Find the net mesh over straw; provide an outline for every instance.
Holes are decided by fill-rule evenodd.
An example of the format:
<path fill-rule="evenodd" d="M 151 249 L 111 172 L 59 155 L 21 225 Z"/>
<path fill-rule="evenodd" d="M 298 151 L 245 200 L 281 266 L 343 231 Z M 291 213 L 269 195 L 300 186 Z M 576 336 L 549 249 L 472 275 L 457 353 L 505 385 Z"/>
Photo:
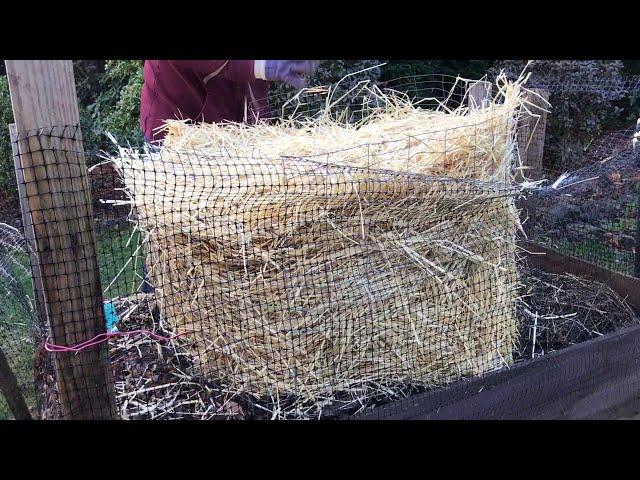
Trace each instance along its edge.
<path fill-rule="evenodd" d="M 489 108 L 470 112 L 461 104 L 451 108 L 441 102 L 435 110 L 421 109 L 401 95 L 364 86 L 352 95 L 362 99 L 357 123 L 344 122 L 349 115 L 326 101 L 327 108 L 316 115 L 257 125 L 192 125 L 169 121 L 166 141 L 159 150 L 122 149 L 114 160 L 133 205 L 131 218 L 140 234 L 159 315 L 157 328 L 182 336 L 176 342 L 178 354 L 193 363 L 198 376 L 216 382 L 221 388 L 272 406 L 274 416 L 316 416 L 338 400 L 363 405 L 373 396 L 390 396 L 407 384 L 431 388 L 465 376 L 478 375 L 510 364 L 517 333 L 515 306 L 517 295 L 515 237 L 519 225 L 510 178 L 514 152 L 514 127 L 520 103 L 520 85 L 498 80 L 498 92 Z"/>

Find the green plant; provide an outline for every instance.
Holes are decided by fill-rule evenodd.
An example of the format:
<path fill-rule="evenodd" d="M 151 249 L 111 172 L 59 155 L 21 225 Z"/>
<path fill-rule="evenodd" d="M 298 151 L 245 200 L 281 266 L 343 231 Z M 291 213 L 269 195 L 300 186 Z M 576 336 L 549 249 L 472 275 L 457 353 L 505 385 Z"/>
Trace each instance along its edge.
<path fill-rule="evenodd" d="M 105 291 L 105 299 L 114 298 L 120 296 L 127 296 L 135 293 L 139 285 L 142 265 L 141 251 L 134 255 L 140 243 L 140 236 L 138 232 L 133 233 L 131 227 L 112 228 L 101 232 L 97 235 L 97 251 L 102 287 Z"/>
<path fill-rule="evenodd" d="M 634 201 L 626 205 L 625 205 L 623 213 L 621 217 L 615 220 L 607 221 L 602 224 L 602 227 L 605 231 L 613 233 L 626 232 L 634 232 L 638 221 L 636 217 L 638 206 Z"/>
<path fill-rule="evenodd" d="M 5 76 L 0 76 L 0 190 L 10 192 L 14 192 L 16 188 L 15 176 L 11 146 L 9 135 L 8 125 L 13 122 L 13 117 L 7 79 Z"/>
<path fill-rule="evenodd" d="M 634 257 L 632 252 L 615 248 L 604 244 L 598 239 L 587 239 L 579 241 L 571 241 L 563 239 L 542 236 L 534 240 L 564 254 L 582 259 L 600 266 L 629 275 L 633 275 L 633 265 Z"/>
<path fill-rule="evenodd" d="M 120 143 L 129 142 L 136 144 L 142 142 L 142 135 L 139 125 L 140 103 L 140 94 L 143 82 L 143 60 L 108 60 L 105 64 L 105 73 L 94 76 L 92 82 L 99 84 L 99 91 L 93 99 L 89 93 L 87 101 L 92 102 L 81 107 L 81 123 L 84 127 L 85 135 L 92 142 L 98 143 L 105 140 L 102 136 L 105 131 L 114 135 Z"/>
<path fill-rule="evenodd" d="M 26 251 L 5 246 L 0 246 L 0 303 L 2 310 L 0 317 L 0 347 L 5 355 L 27 404 L 33 414 L 36 410 L 36 394 L 33 381 L 33 363 L 36 349 L 33 335 L 33 331 L 35 318 L 33 310 L 33 291 L 29 269 L 29 259 Z M 0 396 L 0 420 L 12 418 L 7 405 L 1 393 Z"/>

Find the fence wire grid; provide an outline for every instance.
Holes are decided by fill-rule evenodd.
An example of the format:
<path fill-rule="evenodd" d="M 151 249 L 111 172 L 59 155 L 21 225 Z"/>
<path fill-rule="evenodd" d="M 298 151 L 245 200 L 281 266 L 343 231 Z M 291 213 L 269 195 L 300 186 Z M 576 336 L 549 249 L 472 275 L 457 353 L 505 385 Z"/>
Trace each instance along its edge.
<path fill-rule="evenodd" d="M 485 154 L 479 143 L 489 131 L 511 172 L 521 146 L 486 119 L 476 125 L 422 133 L 420 146 L 381 141 L 385 149 L 408 157 L 400 170 L 384 168 L 370 146 L 351 157 L 360 166 L 349 166 L 333 161 L 343 153 L 273 159 L 231 153 L 149 146 L 82 145 L 79 127 L 57 127 L 28 134 L 15 142 L 22 166 L 17 179 L 32 213 L 23 223 L 24 236 L 6 226 L 0 233 L 0 290 L 11 313 L 0 324 L 0 347 L 5 353 L 34 415 L 43 418 L 202 419 L 294 419 L 347 418 L 417 393 L 441 388 L 460 379 L 479 376 L 637 322 L 634 312 L 611 291 L 605 306 L 597 303 L 603 286 L 573 284 L 522 268 L 516 243 L 521 221 L 528 238 L 625 273 L 633 274 L 638 210 L 638 164 L 631 148 L 631 128 L 594 141 L 583 162 L 570 172 L 549 172 L 542 157 L 540 177 L 550 181 L 524 200 L 519 187 L 502 174 L 483 179 Z M 467 102 L 468 84 L 442 75 L 398 79 L 382 87 L 423 101 L 424 109 L 457 108 Z M 273 99 L 273 106 L 287 117 L 313 117 L 327 108 L 327 94 L 319 89 L 293 99 Z M 379 105 L 352 94 L 334 112 L 347 123 L 358 122 Z M 470 168 L 456 179 L 441 175 L 462 137 L 470 146 Z M 443 160 L 429 172 L 415 172 L 409 167 L 413 148 Z M 557 282 L 568 292 L 551 306 L 542 284 Z M 575 314 L 593 321 L 588 333 L 579 339 L 572 335 Z M 532 311 L 547 340 L 530 336 Z M 591 241 L 615 256 L 592 254 Z M 625 314 L 608 324 L 603 320 L 619 310 Z M 73 384 L 79 373 L 89 384 Z M 587 308 L 600 305 L 600 317 Z M 89 196 L 77 195 L 85 186 Z"/>

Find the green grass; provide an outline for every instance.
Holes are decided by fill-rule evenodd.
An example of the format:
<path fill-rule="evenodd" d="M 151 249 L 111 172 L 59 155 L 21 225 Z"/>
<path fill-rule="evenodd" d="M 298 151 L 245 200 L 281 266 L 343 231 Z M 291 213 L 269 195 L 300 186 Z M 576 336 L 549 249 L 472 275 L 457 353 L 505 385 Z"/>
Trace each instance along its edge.
<path fill-rule="evenodd" d="M 102 287 L 105 299 L 130 295 L 136 292 L 139 286 L 142 266 L 142 258 L 139 253 L 132 259 L 139 243 L 140 236 L 137 231 L 132 235 L 131 227 L 112 228 L 99 233 L 97 243 L 97 251 Z"/>
<path fill-rule="evenodd" d="M 26 403 L 33 415 L 36 416 L 37 409 L 37 405 L 35 388 L 33 384 L 33 361 L 35 354 L 35 347 L 30 333 L 21 338 L 15 338 L 15 330 L 11 329 L 10 334 L 14 336 L 11 340 L 7 341 L 3 339 L 2 343 L 3 351 L 7 357 L 11 356 L 10 366 L 17 380 Z M 12 419 L 13 417 L 3 396 L 0 393 L 0 420 L 5 420 Z"/>
<path fill-rule="evenodd" d="M 622 217 L 612 222 L 604 222 L 602 225 L 605 231 L 613 233 L 626 232 L 634 232 L 636 228 L 638 207 L 636 203 L 629 203 L 625 208 Z"/>
<path fill-rule="evenodd" d="M 9 266 L 11 276 L 18 281 L 17 286 L 5 278 L 0 278 L 0 304 L 2 308 L 0 315 L 0 346 L 20 386 L 26 402 L 31 411 L 35 412 L 37 408 L 35 390 L 33 384 L 33 361 L 35 353 L 35 346 L 32 331 L 34 318 L 26 296 L 32 294 L 31 280 L 27 272 L 19 268 L 11 268 L 12 263 Z M 12 417 L 4 398 L 0 394 L 0 420 L 10 419 Z M 13 258 L 26 267 L 28 263 L 28 255 L 15 253 Z"/>
<path fill-rule="evenodd" d="M 600 238 L 590 238 L 579 241 L 571 241 L 564 239 L 549 238 L 543 235 L 534 240 L 567 255 L 573 256 L 612 270 L 632 276 L 634 272 L 634 252 L 627 250 L 619 249 L 609 244 L 605 244 Z M 637 212 L 638 206 L 636 202 L 631 202 L 624 206 L 623 214 L 618 218 L 612 221 L 603 222 L 599 225 L 603 233 L 615 234 L 635 235 L 637 224 Z"/>

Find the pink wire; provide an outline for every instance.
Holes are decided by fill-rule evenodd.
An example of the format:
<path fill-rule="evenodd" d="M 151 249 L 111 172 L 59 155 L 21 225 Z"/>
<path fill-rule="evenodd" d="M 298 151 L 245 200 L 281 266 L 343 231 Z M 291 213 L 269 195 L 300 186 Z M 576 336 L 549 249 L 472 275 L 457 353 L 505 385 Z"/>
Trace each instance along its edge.
<path fill-rule="evenodd" d="M 113 337 L 140 334 L 146 335 L 160 341 L 168 341 L 195 332 L 184 332 L 179 334 L 168 336 L 163 336 L 149 330 L 141 329 L 123 332 L 109 332 L 100 334 L 84 342 L 71 346 L 66 346 L 56 345 L 46 341 L 44 344 L 45 350 L 49 352 L 72 352 L 77 353 L 83 350 L 107 341 Z"/>

